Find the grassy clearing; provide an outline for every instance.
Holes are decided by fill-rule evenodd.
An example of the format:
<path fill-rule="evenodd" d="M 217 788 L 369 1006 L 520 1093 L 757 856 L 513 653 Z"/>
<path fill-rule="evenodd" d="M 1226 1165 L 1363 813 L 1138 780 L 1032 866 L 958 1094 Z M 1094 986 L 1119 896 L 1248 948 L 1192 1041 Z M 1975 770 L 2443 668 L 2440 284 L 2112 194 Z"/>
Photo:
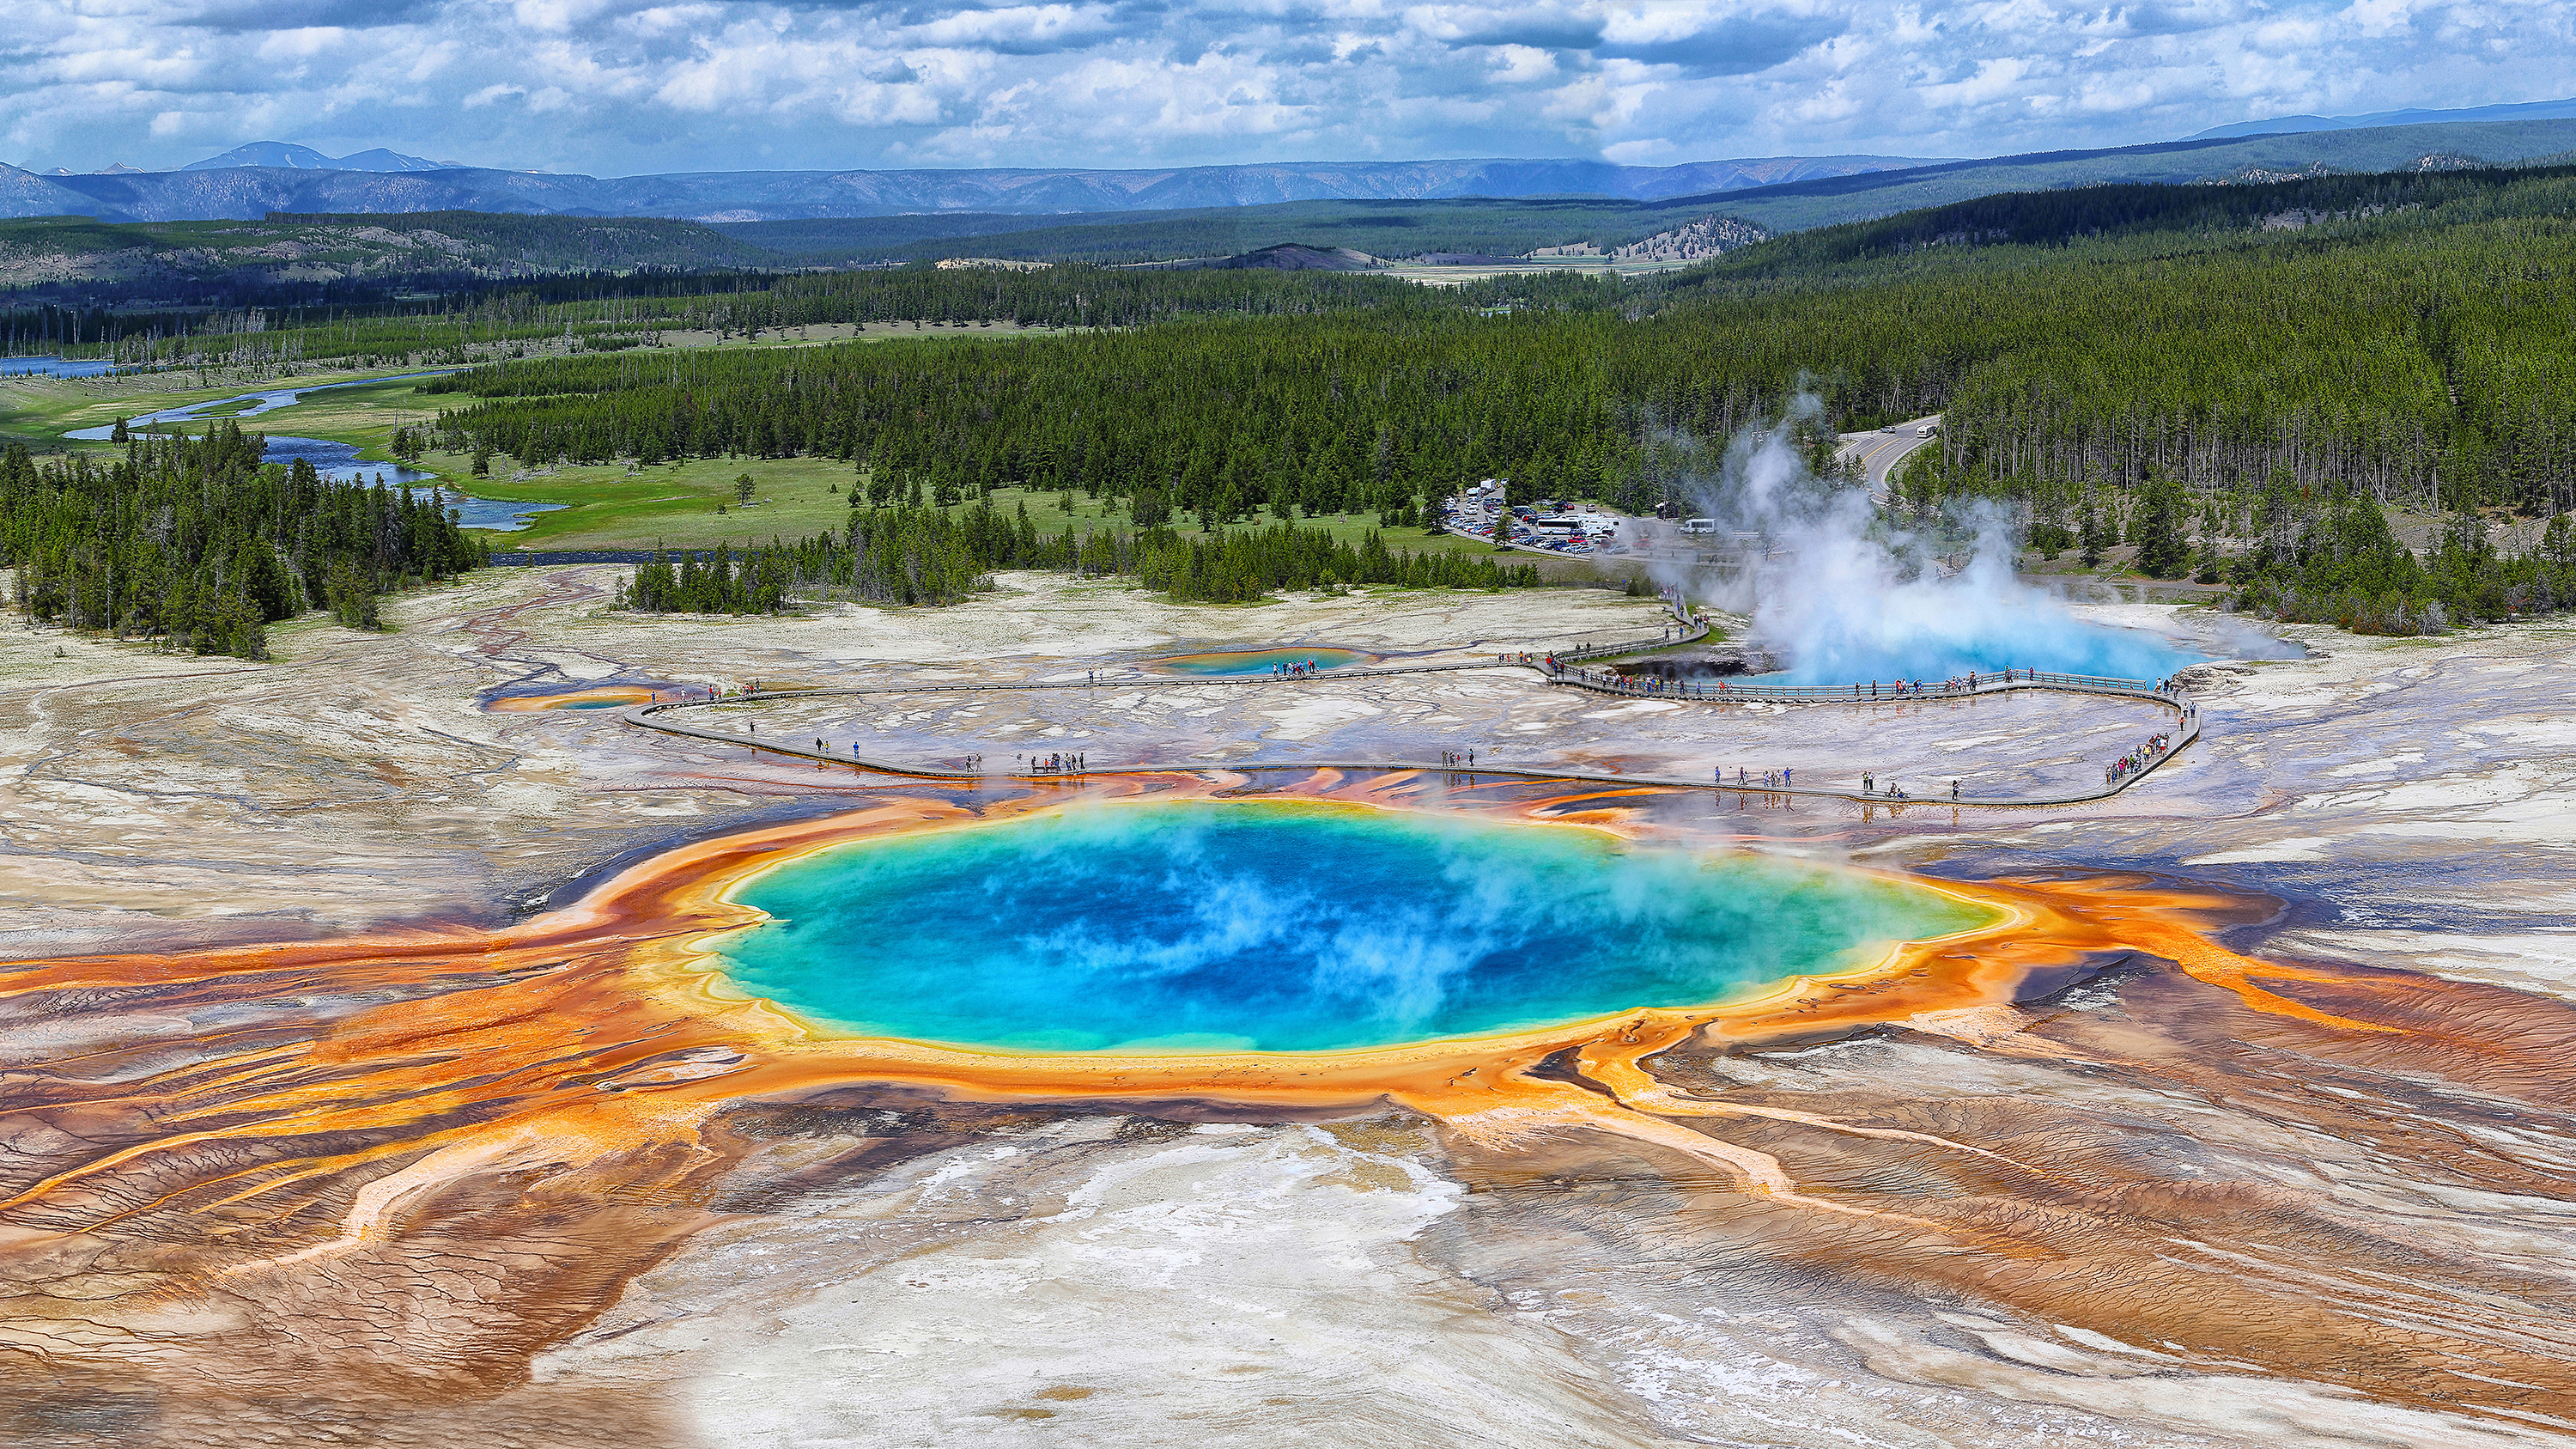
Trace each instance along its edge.
<path fill-rule="evenodd" d="M 1013 514 L 1025 502 L 1036 529 L 1043 534 L 1058 533 L 1069 524 L 1080 534 L 1106 527 L 1131 531 L 1134 526 L 1130 512 L 1109 499 L 1094 500 L 1079 491 L 1072 493 L 1069 512 L 1062 492 L 1001 487 L 992 494 L 995 508 Z M 1389 547 L 1411 552 L 1492 554 L 1490 541 L 1449 534 L 1429 535 L 1419 528 L 1381 528 L 1374 513 L 1298 516 L 1299 526 L 1323 530 L 1337 540 L 1357 545 L 1371 532 L 1380 533 Z M 1274 527 L 1280 521 L 1265 510 L 1243 521 L 1220 527 L 1230 533 Z M 1198 532 L 1196 517 L 1182 514 L 1171 525 L 1188 537 Z M 1523 560 L 1506 558 L 1497 561 L 1511 563 Z"/>
<path fill-rule="evenodd" d="M 446 396 L 418 393 L 419 380 L 406 378 L 331 390 L 306 396 L 293 405 L 261 415 L 255 427 L 264 432 L 328 438 L 384 448 L 398 426 L 433 424 Z"/>
<path fill-rule="evenodd" d="M 559 511 L 535 515 L 527 530 L 489 536 L 495 547 L 532 550 L 734 546 L 797 538 L 846 527 L 851 466 L 833 458 L 699 459 L 640 468 L 615 465 L 512 471 L 496 456 L 492 478 L 471 478 L 469 458 L 433 452 L 421 461 L 474 497 L 567 505 Z M 754 502 L 748 507 L 737 506 L 735 480 L 746 473 L 755 480 Z"/>
<path fill-rule="evenodd" d="M 97 379 L 73 379 L 25 377 L 0 380 L 0 439 L 22 439 L 31 447 L 92 446 L 62 441 L 67 432 L 114 423 L 117 419 L 240 395 L 246 391 L 284 386 L 305 387 L 388 375 L 383 369 L 356 372 L 319 371 L 281 382 L 228 378 L 210 385 L 194 385 L 194 372 L 166 372 Z M 307 409 L 320 410 L 322 398 L 263 416 L 259 428 L 308 436 L 344 437 L 303 425 L 278 427 L 274 420 L 307 417 Z M 413 384 L 406 382 L 350 391 L 410 397 Z M 380 430 L 388 438 L 395 423 L 389 418 Z"/>
<path fill-rule="evenodd" d="M 1679 270 L 1699 263 L 1679 260 L 1615 261 L 1603 255 L 1550 258 L 1518 258 L 1496 265 L 1436 265 L 1390 262 L 1373 273 L 1432 286 L 1459 286 L 1500 277 L 1560 274 L 1606 277 L 1634 278 Z"/>
<path fill-rule="evenodd" d="M 318 367 L 311 370 L 171 370 L 89 378 L 11 377 L 0 380 L 0 442 L 20 440 L 35 448 L 94 446 L 63 441 L 66 433 L 141 414 L 263 390 L 316 387 L 358 379 L 387 377 L 429 370 L 424 367 L 345 369 Z M 1066 330 L 1003 322 L 951 325 L 916 322 L 840 323 L 763 330 L 757 338 L 703 331 L 637 329 L 656 345 L 634 349 L 638 356 L 650 356 L 656 348 L 775 350 L 857 341 L 878 342 L 969 336 L 1000 340 L 1059 335 Z M 262 430 L 381 446 L 396 425 L 434 420 L 439 400 L 413 394 L 410 382 L 379 389 L 348 389 L 262 415 L 256 426 Z M 556 337 L 475 345 L 467 349 L 478 363 L 570 353 Z M 219 407 L 206 416 L 223 417 L 240 409 Z M 381 417 L 354 417 L 354 413 L 381 412 Z M 464 400 L 449 396 L 449 407 Z"/>
<path fill-rule="evenodd" d="M 847 526 L 850 489 L 859 478 L 849 464 L 828 458 L 691 460 L 639 468 L 615 465 L 507 473 L 480 480 L 468 477 L 468 459 L 432 453 L 423 465 L 459 482 L 473 496 L 511 501 L 567 504 L 563 510 L 535 516 L 529 529 L 492 538 L 496 546 L 527 550 L 699 547 L 796 538 Z M 1129 510 L 1075 493 L 1069 510 L 1062 493 L 1002 487 L 993 493 L 993 506 L 1010 515 L 1025 503 L 1036 530 L 1052 536 L 1070 525 L 1077 533 L 1134 527 Z M 1453 535 L 1428 535 L 1418 528 L 1379 529 L 1373 513 L 1300 518 L 1299 522 L 1355 544 L 1372 531 L 1382 532 L 1389 546 L 1416 552 L 1491 553 L 1490 543 Z M 735 480 L 746 473 L 755 481 L 754 503 L 748 509 L 735 506 Z M 1241 531 L 1273 525 L 1267 514 L 1230 527 Z M 1185 533 L 1196 530 L 1194 518 L 1177 520 Z"/>

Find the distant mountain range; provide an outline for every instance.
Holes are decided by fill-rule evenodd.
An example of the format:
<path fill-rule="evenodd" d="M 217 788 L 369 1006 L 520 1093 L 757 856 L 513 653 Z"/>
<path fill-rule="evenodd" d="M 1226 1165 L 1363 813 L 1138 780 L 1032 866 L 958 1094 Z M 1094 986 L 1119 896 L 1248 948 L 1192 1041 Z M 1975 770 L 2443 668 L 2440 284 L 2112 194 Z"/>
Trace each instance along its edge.
<path fill-rule="evenodd" d="M 270 213 L 342 213 L 444 210 L 669 217 L 711 222 L 883 216 L 951 212 L 1031 214 L 1150 211 L 1316 200 L 1587 195 L 1646 200 L 1922 166 L 1924 159 L 1864 156 L 1758 158 L 1641 168 L 1580 160 L 1480 160 L 1246 165 L 1146 170 L 1004 169 L 987 170 L 695 173 L 610 179 L 477 168 L 394 165 L 360 168 L 352 164 L 382 151 L 331 162 L 308 148 L 261 142 L 175 172 L 38 176 L 0 168 L 0 215 L 87 215 L 138 221 L 260 218 Z M 261 164 L 226 164 L 248 154 Z"/>
<path fill-rule="evenodd" d="M 262 141 L 240 146 L 222 154 L 182 166 L 181 171 L 198 171 L 250 167 L 377 172 L 421 172 L 464 168 L 461 162 L 428 160 L 379 147 L 334 159 L 309 147 L 273 141 Z"/>
<path fill-rule="evenodd" d="M 1159 218 L 1318 203 L 1421 204 L 1474 198 L 1689 210 L 1641 231 L 1585 225 L 1536 245 L 1586 236 L 1616 244 L 1720 211 L 1776 232 L 1871 218 L 1978 195 L 2121 182 L 2240 181 L 2323 171 L 2390 171 L 2429 165 L 2510 165 L 2576 150 L 2576 118 L 2574 101 L 2482 108 L 2504 118 L 2446 122 L 2439 112 L 2406 112 L 2403 124 L 2361 125 L 2309 117 L 2250 124 L 2273 130 L 2139 146 L 1960 160 L 1856 156 L 1757 158 L 1645 168 L 1582 160 L 1515 159 L 1242 165 L 1144 170 L 1021 169 L 886 171 L 715 172 L 612 178 L 447 166 L 382 150 L 334 159 L 308 148 L 263 141 L 176 171 L 42 175 L 0 165 L 0 217 L 78 216 L 144 222 L 437 212 L 680 219 L 723 226 L 837 223 L 792 249 L 887 257 L 949 237 L 1024 232 L 1023 247 L 1123 253 L 1170 238 Z M 1339 236 L 1298 234 L 1221 247 L 1229 255 L 1284 241 L 1338 246 Z M 1134 240 L 1060 232 L 1152 223 Z"/>
<path fill-rule="evenodd" d="M 2304 115 L 2238 123 L 2204 130 L 2187 139 L 2198 140 L 2432 124 L 2576 118 L 2576 98 L 2564 100 L 2499 104 L 2456 110 L 2405 109 L 2342 117 Z"/>
<path fill-rule="evenodd" d="M 179 171 L 218 170 L 245 167 L 266 167 L 296 170 L 328 170 L 373 172 L 417 172 L 463 169 L 463 163 L 431 160 L 377 148 L 334 159 L 310 147 L 265 140 L 240 146 L 224 154 L 184 165 Z M 161 174 L 119 162 L 93 172 L 75 172 L 65 167 L 40 174 L 55 177 Z"/>
<path fill-rule="evenodd" d="M 2576 119 L 2341 130 L 2166 143 L 2108 150 L 2050 152 L 1805 180 L 1653 200 L 1610 198 L 1314 202 L 1047 217 L 993 214 L 873 217 L 712 224 L 730 236 L 814 263 L 929 260 L 962 254 L 1021 260 L 1080 260 L 1101 263 L 1243 255 L 1288 242 L 1323 251 L 1344 245 L 1377 256 L 1407 258 L 1444 250 L 1524 251 L 1585 241 L 1606 251 L 1695 224 L 1714 236 L 1720 218 L 1775 234 L 1868 220 L 1984 196 L 2123 183 L 2248 183 L 2303 175 L 2457 169 L 2465 160 L 2505 167 L 2576 154 Z"/>

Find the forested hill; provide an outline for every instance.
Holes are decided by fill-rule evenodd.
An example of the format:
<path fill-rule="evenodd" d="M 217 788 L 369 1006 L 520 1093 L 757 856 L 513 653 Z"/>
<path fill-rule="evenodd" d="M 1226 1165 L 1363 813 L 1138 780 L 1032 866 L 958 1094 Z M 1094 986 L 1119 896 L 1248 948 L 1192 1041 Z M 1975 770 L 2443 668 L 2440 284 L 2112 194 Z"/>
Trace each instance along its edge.
<path fill-rule="evenodd" d="M 1766 244 L 1650 288 L 1569 278 L 1504 280 L 1442 294 L 1368 278 L 1223 272 L 994 274 L 996 290 L 1118 276 L 1148 295 L 1170 278 L 1263 279 L 1259 297 L 1339 297 L 1347 305 L 1296 315 L 1193 315 L 1142 331 L 1031 342 L 1002 355 L 960 347 L 848 348 L 754 358 L 639 351 L 474 371 L 430 385 L 481 402 L 451 411 L 451 427 L 520 457 L 608 458 L 724 451 L 824 453 L 957 493 L 1008 480 L 1162 492 L 1184 510 L 1364 499 L 1376 506 L 1495 474 L 1542 494 L 1589 488 L 1633 504 L 1666 498 L 1676 486 L 1668 439 L 1715 440 L 1778 408 L 1802 378 L 1837 429 L 1944 411 L 1950 422 L 1935 471 L 1943 487 L 2014 493 L 2049 511 L 2084 487 L 2133 485 L 2160 471 L 2209 487 L 2284 471 L 2301 482 L 2353 481 L 2385 502 L 2423 508 L 2492 504 L 2554 514 L 2576 501 L 2576 178 L 2556 172 L 2525 178 L 2424 178 L 2409 201 L 2376 216 L 2291 230 L 2133 233 L 2039 245 L 1939 246 L 1798 271 Z M 2369 189 L 2340 182 L 2260 190 L 2244 214 L 2262 218 L 2300 202 L 2373 204 Z M 2029 235 L 2057 202 L 2039 196 L 1998 203 L 2002 224 Z M 2195 187 L 2166 212 L 2206 218 Z M 785 287 L 770 295 L 789 317 L 808 299 Z"/>
<path fill-rule="evenodd" d="M 1941 410 L 1948 418 L 1929 482 L 2034 499 L 2043 517 L 2087 486 L 2139 484 L 2156 471 L 2208 487 L 2285 473 L 2301 485 L 2357 484 L 2380 502 L 2423 510 L 2484 505 L 2552 515 L 2576 503 L 2576 167 L 2416 176 L 2332 177 L 2254 187 L 2123 188 L 1992 198 L 1972 206 L 1766 242 L 1692 270 L 1630 305 L 1642 317 L 1810 328 L 1809 383 L 1848 427 Z"/>
<path fill-rule="evenodd" d="M 716 224 L 724 233 L 812 263 L 888 260 L 924 262 L 965 253 L 1015 259 L 1089 262 L 1104 265 L 1241 254 L 1280 244 L 1346 247 L 1396 259 L 1443 252 L 1521 255 L 1539 248 L 1589 241 L 1606 248 L 1660 231 L 1725 205 L 1721 197 L 1678 212 L 1667 204 L 1580 196 L 1547 198 L 1336 201 L 1059 217 L 897 217 Z"/>
<path fill-rule="evenodd" d="M 2479 220 L 2576 214 L 2576 163 L 2541 167 L 2314 176 L 2259 184 L 2107 185 L 2064 190 L 1999 194 L 1879 219 L 1792 234 L 1742 251 L 1700 274 L 1700 279 L 1814 276 L 1827 267 L 1945 247 L 2044 246 L 2119 237 L 2158 238 L 2167 246 L 2260 240 L 2263 235 L 2332 223 L 2377 220 L 2438 227 Z"/>
<path fill-rule="evenodd" d="M 974 268 L 779 275 L 746 273 L 565 276 L 488 289 L 466 296 L 379 304 L 135 310 L 43 304 L 0 309 L 0 348 L 9 353 L 99 357 L 136 365 L 298 367 L 316 364 L 362 367 L 473 363 L 504 352 L 656 350 L 672 332 L 751 340 L 817 325 L 912 323 L 947 329 L 1006 322 L 1027 328 L 1128 328 L 1197 315 L 1288 316 L 1358 308 L 1395 311 L 1454 306 L 1454 300 L 1407 282 L 1366 274 L 1289 275 L 1258 271 L 1157 272 L 1064 267 L 1026 271 Z"/>
<path fill-rule="evenodd" d="M 2398 126 L 2165 143 L 2101 151 L 2044 153 L 1947 163 L 1876 175 L 1813 179 L 1728 193 L 1722 199 L 1723 208 L 1776 232 L 1797 231 L 1950 204 L 1983 196 L 2130 184 L 2254 183 L 2316 174 L 2375 174 L 2460 166 L 2536 165 L 2576 150 L 2576 120 L 2539 120 Z M 1667 209 L 1718 198 L 1684 199 L 1656 202 Z"/>
<path fill-rule="evenodd" d="M 319 295 L 330 284 L 378 282 L 412 287 L 569 272 L 648 269 L 691 270 L 778 264 L 778 255 L 693 223 L 658 219 L 533 216 L 463 212 L 426 212 L 399 215 L 273 216 L 263 221 L 116 223 L 69 217 L 0 220 L 0 294 L 51 287 L 96 297 L 105 286 L 124 301 L 199 301 L 253 296 L 283 288 Z"/>

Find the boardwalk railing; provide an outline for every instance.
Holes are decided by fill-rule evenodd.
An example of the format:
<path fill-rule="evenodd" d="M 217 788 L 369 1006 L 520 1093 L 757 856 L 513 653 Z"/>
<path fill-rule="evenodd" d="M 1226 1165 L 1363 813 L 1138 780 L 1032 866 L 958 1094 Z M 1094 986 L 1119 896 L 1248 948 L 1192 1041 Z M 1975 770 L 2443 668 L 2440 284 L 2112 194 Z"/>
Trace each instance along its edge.
<path fill-rule="evenodd" d="M 1369 769 L 1703 790 L 1740 796 L 1837 798 L 1898 810 L 1911 806 L 2064 806 L 2108 798 L 2133 786 L 2200 736 L 2197 712 L 2186 700 L 2150 681 L 2028 670 L 1975 674 L 1954 684 L 1872 694 L 1869 686 L 1733 686 L 1726 683 L 1655 688 L 1594 671 L 1551 667 L 1547 662 L 1661 648 L 1675 641 L 1663 640 L 1501 656 L 1497 660 L 1333 670 L 1307 676 L 1203 676 L 1177 679 L 923 684 L 786 689 L 637 705 L 621 712 L 622 722 L 670 734 L 879 773 L 964 783 L 997 779 L 1042 780 L 1206 770 L 1235 772 Z M 1770 701 L 1847 704 L 1966 698 L 2021 689 L 2108 695 L 2148 701 L 2173 713 L 2176 725 L 2164 749 L 2148 752 L 2140 765 L 2081 793 L 2035 797 L 1923 796 L 1841 786 L 1787 786 L 1487 763 L 1465 768 L 1443 761 L 1294 759 L 1274 761 L 1138 762 L 1068 770 L 959 768 L 862 756 L 856 746 L 836 747 L 683 723 L 670 715 L 696 708 L 837 696 L 1149 687 L 1196 688 L 1231 685 L 1285 687 L 1354 679 L 1503 667 L 1531 667 L 1555 684 L 1626 696 L 1689 699 L 1715 703 Z M 1703 623 L 1681 642 L 1706 636 Z"/>
<path fill-rule="evenodd" d="M 1552 657 L 1560 661 L 1597 659 L 1664 649 L 1697 642 L 1706 638 L 1714 626 L 1704 621 L 1692 621 L 1684 617 L 1682 633 L 1652 641 L 1643 640 L 1594 644 L 1586 643 L 1541 657 Z"/>
<path fill-rule="evenodd" d="M 1976 673 L 1936 682 L 1889 680 L 1826 685 L 1771 685 L 1722 679 L 1714 681 L 1668 681 L 1579 668 L 1551 670 L 1553 682 L 1626 696 L 1701 700 L 1713 702 L 1868 703 L 1947 698 L 2031 688 L 2144 697 L 2163 697 L 2156 681 L 2022 669 Z M 1607 652 L 1638 652 L 1634 646 L 1623 650 L 1597 650 L 1586 653 L 1561 652 L 1552 656 L 1560 665 L 1573 659 L 1596 658 Z"/>

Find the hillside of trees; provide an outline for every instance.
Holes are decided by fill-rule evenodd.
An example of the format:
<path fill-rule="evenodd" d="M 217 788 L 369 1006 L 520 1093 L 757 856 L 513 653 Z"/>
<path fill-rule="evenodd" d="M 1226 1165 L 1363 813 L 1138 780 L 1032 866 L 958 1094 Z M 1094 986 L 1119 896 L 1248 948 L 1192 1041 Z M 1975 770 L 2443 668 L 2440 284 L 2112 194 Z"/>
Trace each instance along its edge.
<path fill-rule="evenodd" d="M 1510 478 L 1514 497 L 1596 496 L 1637 512 L 1697 497 L 1709 447 L 1808 392 L 1821 403 L 1821 433 L 1942 411 L 1945 436 L 1900 484 L 1899 505 L 1923 515 L 1983 497 L 2016 503 L 2038 543 L 2131 521 L 2151 494 L 2187 537 L 2176 571 L 2253 585 L 2242 558 L 2266 559 L 2269 606 L 2311 614 L 2360 587 L 2282 560 L 2340 556 L 2282 540 L 2336 537 L 2346 498 L 2423 513 L 2556 516 L 2576 503 L 2576 172 L 2325 179 L 2161 197 L 2001 198 L 1979 213 L 2024 240 L 1915 245 L 1927 228 L 1975 220 L 1961 215 L 1881 227 L 1870 246 L 1833 246 L 1803 271 L 1778 256 L 1815 240 L 1768 242 L 1655 286 L 1562 277 L 1502 280 L 1456 294 L 1413 291 L 1297 313 L 1183 315 L 1156 326 L 1028 341 L 1003 352 L 950 342 L 744 354 L 632 352 L 489 367 L 432 382 L 450 439 L 531 460 L 818 454 L 849 461 L 869 503 L 955 506 L 1009 483 L 1123 499 L 1144 519 L 1241 520 L 1261 512 L 1373 510 L 1394 523 L 1482 476 Z M 2365 588 L 2469 618 L 2559 597 L 2544 570 L 2524 578 L 2468 552 Z M 1370 279 L 1294 277 L 1288 290 Z M 2139 216 L 2181 219 L 2164 230 L 2129 226 Z"/>
<path fill-rule="evenodd" d="M 953 604 L 990 585 L 989 573 L 1004 568 L 1068 570 L 1098 576 L 1128 576 L 1178 602 L 1251 603 L 1275 591 L 1342 587 L 1356 584 L 1487 589 L 1536 586 L 1542 580 L 1534 566 L 1448 553 L 1424 554 L 1389 549 L 1375 532 L 1354 546 L 1318 529 L 1282 524 L 1269 529 L 1187 539 L 1168 527 L 1039 535 L 1024 506 L 1008 517 L 985 501 L 958 512 L 907 505 L 854 509 L 847 532 L 747 550 L 740 558 L 721 548 L 711 560 L 659 558 L 640 565 L 621 595 L 621 606 L 647 612 L 746 614 L 778 612 L 799 598 L 825 597 L 901 606 Z"/>
<path fill-rule="evenodd" d="M 271 215 L 260 221 L 107 222 L 85 217 L 0 218 L 0 295 L 32 300 L 115 297 L 161 305 L 233 303 L 269 297 L 360 296 L 470 288 L 489 279 L 573 272 L 617 272 L 781 265 L 786 259 L 702 225 L 677 219 L 444 212 L 357 215 Z"/>
<path fill-rule="evenodd" d="M 216 308 L 72 306 L 50 303 L 0 308 L 0 355 L 49 355 L 106 359 L 137 366 L 292 368 L 461 364 L 488 360 L 493 350 L 653 346 L 669 331 L 743 339 L 814 324 L 916 321 L 948 328 L 995 321 L 1046 328 L 1132 328 L 1194 315 L 1271 316 L 1418 305 L 1422 289 L 1381 276 L 1054 268 L 1037 271 L 923 268 L 800 274 L 687 272 L 582 273 L 510 285 L 467 288 L 426 300 L 382 300 L 383 286 L 352 288 L 348 300 Z"/>
<path fill-rule="evenodd" d="M 920 262 L 963 255 L 1110 264 L 1239 254 L 1282 243 L 1351 248 L 1394 259 L 1438 252 L 1520 255 L 1541 247 L 1588 241 L 1607 247 L 1671 227 L 1676 219 L 1668 204 L 1599 197 L 1295 201 L 1262 205 L 1065 216 L 883 217 L 715 224 L 725 234 L 813 262 L 897 260 Z M 1701 212 L 1723 204 L 1704 201 Z"/>
<path fill-rule="evenodd" d="M 1788 234 L 1757 252 L 1747 251 L 1702 275 L 1710 279 L 1801 276 L 1812 278 L 1829 268 L 1943 247 L 2059 245 L 2121 237 L 2145 237 L 2159 251 L 2185 244 L 2257 244 L 2272 234 L 2327 223 L 2409 217 L 2409 225 L 2439 226 L 2479 220 L 2567 214 L 2570 190 L 2576 190 L 2576 166 L 2310 176 L 2255 185 L 2114 185 L 1992 195 L 1877 219 Z"/>
<path fill-rule="evenodd" d="M 301 458 L 290 467 L 260 463 L 263 440 L 227 420 L 204 439 L 140 437 L 109 463 L 83 454 L 39 462 L 15 444 L 0 459 L 0 564 L 14 570 L 13 602 L 27 618 L 154 641 L 176 650 L 265 658 L 267 625 L 322 607 L 350 626 L 376 627 L 379 595 L 408 585 L 447 579 L 484 561 L 484 553 L 432 502 L 392 489 L 324 480 Z"/>
<path fill-rule="evenodd" d="M 2130 256 L 2127 242 L 1976 250 L 1833 286 L 1706 278 L 1645 290 L 1569 278 L 1524 281 L 1509 316 L 1415 290 L 1381 304 L 1286 316 L 1185 317 L 1162 327 L 1028 342 L 1003 353 L 948 345 L 847 347 L 782 354 L 624 353 L 481 369 L 428 386 L 475 400 L 446 414 L 449 430 L 522 459 L 822 454 L 862 467 L 881 501 L 918 484 L 947 502 L 1005 481 L 1165 499 L 1177 510 L 1236 516 L 1267 504 L 1391 509 L 1483 476 L 1510 476 L 1524 497 L 1584 491 L 1637 508 L 1688 490 L 1658 440 L 1723 438 L 1808 387 L 1836 427 L 1850 429 L 1941 410 L 1949 420 L 1937 459 L 1915 487 L 2024 499 L 2048 522 L 2085 486 L 2135 487 L 2161 471 L 2203 490 L 2288 474 L 2300 488 L 2350 481 L 2381 502 L 2426 510 L 2497 506 L 2545 516 L 2576 503 L 2576 219 L 2535 215 L 2437 226 L 2319 228 L 2168 256 Z"/>

